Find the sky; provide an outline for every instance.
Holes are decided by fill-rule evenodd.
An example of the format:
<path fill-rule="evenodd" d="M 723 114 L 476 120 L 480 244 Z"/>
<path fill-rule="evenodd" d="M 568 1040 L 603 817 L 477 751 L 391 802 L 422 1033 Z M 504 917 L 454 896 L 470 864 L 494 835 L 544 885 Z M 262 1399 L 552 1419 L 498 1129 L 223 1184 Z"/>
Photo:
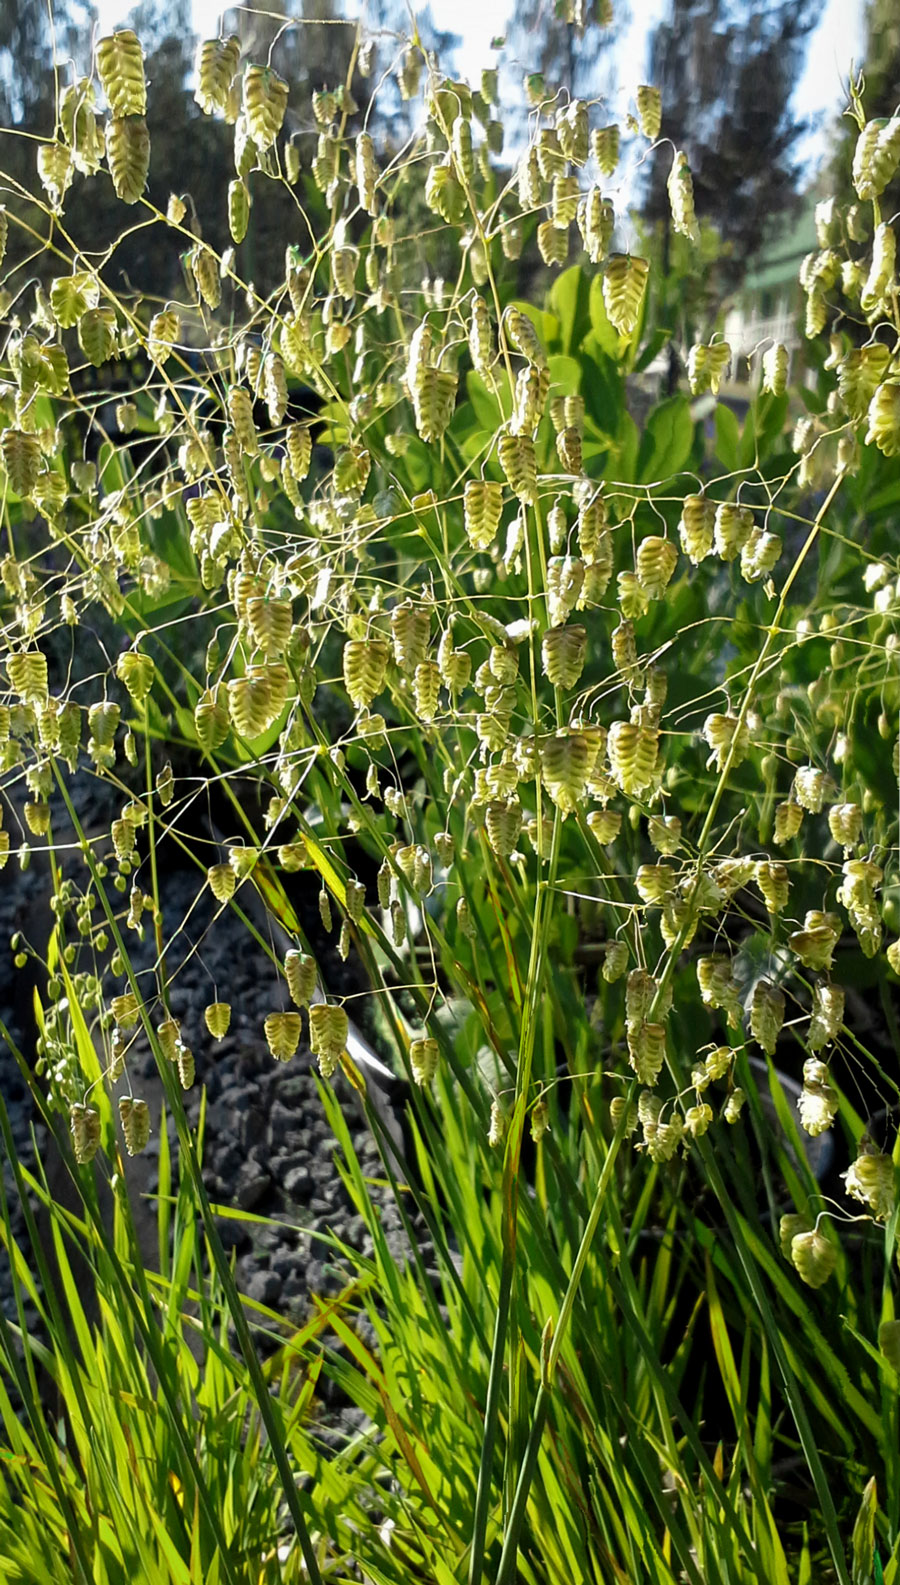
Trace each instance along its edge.
<path fill-rule="evenodd" d="M 849 73 L 851 61 L 861 59 L 864 34 L 863 21 L 864 0 L 824 0 L 821 18 L 811 39 L 806 64 L 795 94 L 795 110 L 800 118 L 815 120 L 819 124 L 800 149 L 800 157 L 813 165 L 825 154 L 825 129 L 846 104 L 841 85 Z M 437 26 L 459 33 L 462 42 L 457 59 L 457 70 L 476 84 L 482 67 L 492 64 L 491 38 L 503 34 L 514 0 L 431 0 L 431 11 Z M 649 35 L 666 8 L 666 0 L 630 0 L 631 19 L 618 46 L 621 88 L 631 90 L 643 77 Z M 194 30 L 203 38 L 217 33 L 222 0 L 193 0 Z M 123 25 L 135 0 L 97 0 L 101 30 Z"/>

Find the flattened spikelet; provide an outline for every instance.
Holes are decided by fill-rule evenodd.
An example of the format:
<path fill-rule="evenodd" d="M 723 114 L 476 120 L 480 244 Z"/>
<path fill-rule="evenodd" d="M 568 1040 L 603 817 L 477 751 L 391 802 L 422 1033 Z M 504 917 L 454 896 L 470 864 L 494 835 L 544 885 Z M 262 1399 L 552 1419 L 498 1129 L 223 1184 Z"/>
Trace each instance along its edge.
<path fill-rule="evenodd" d="M 106 128 L 106 151 L 109 168 L 117 196 L 127 204 L 134 204 L 139 200 L 145 188 L 150 163 L 150 141 L 146 123 L 140 116 L 112 117 Z"/>
<path fill-rule="evenodd" d="M 249 65 L 245 72 L 243 83 L 243 108 L 250 136 L 258 149 L 263 151 L 271 147 L 275 141 L 281 128 L 287 106 L 288 84 L 267 66 Z"/>
<path fill-rule="evenodd" d="M 150 1133 L 150 1122 L 149 1109 L 145 1100 L 125 1096 L 119 1098 L 118 1108 L 127 1152 L 131 1156 L 138 1154 L 147 1146 Z"/>
<path fill-rule="evenodd" d="M 610 322 L 621 334 L 630 336 L 636 329 L 649 272 L 649 265 L 647 259 L 621 254 L 611 255 L 604 272 L 602 289 L 604 301 Z"/>
<path fill-rule="evenodd" d="M 131 29 L 123 29 L 98 40 L 96 52 L 97 66 L 102 88 L 114 117 L 144 117 L 147 107 L 142 45 Z"/>
<path fill-rule="evenodd" d="M 224 39 L 218 38 L 201 42 L 198 47 L 196 63 L 197 84 L 194 98 L 206 114 L 227 111 L 228 93 L 238 65 L 240 54 L 240 41 L 237 36 L 231 35 Z"/>

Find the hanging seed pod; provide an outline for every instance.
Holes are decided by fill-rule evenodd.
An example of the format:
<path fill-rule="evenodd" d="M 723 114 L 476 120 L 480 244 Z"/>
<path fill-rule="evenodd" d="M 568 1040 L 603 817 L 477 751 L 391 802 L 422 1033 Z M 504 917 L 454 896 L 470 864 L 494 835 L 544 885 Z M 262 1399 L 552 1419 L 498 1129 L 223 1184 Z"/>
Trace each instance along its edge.
<path fill-rule="evenodd" d="M 608 755 L 612 774 L 623 792 L 630 796 L 640 793 L 652 783 L 656 770 L 658 751 L 659 733 L 657 729 L 629 722 L 617 721 L 610 728 L 608 742 Z"/>
<path fill-rule="evenodd" d="M 630 1021 L 626 1024 L 626 1036 L 630 1064 L 641 1083 L 651 1087 L 656 1085 L 665 1059 L 666 1041 L 664 1025 L 658 1023 Z"/>
<path fill-rule="evenodd" d="M 102 158 L 102 144 L 95 111 L 96 101 L 93 85 L 88 78 L 83 78 L 66 89 L 60 97 L 59 114 L 60 123 L 65 139 L 71 148 L 75 168 L 86 175 L 94 175 L 99 168 Z M 2 248 L 0 248 L 0 262 L 2 262 Z"/>
<path fill-rule="evenodd" d="M 890 350 L 881 343 L 874 342 L 862 348 L 852 348 L 843 358 L 838 367 L 838 389 L 841 400 L 851 418 L 858 422 L 865 417 L 874 394 L 887 372 L 890 361 Z"/>
<path fill-rule="evenodd" d="M 106 156 L 116 194 L 125 203 L 134 204 L 141 198 L 146 184 L 150 158 L 150 140 L 145 121 L 139 115 L 125 118 L 114 117 L 109 121 L 106 131 Z"/>
<path fill-rule="evenodd" d="M 146 1101 L 125 1096 L 119 1098 L 118 1108 L 127 1152 L 130 1157 L 138 1154 L 145 1148 L 149 1140 L 150 1128 L 149 1110 Z"/>
<path fill-rule="evenodd" d="M 611 641 L 612 655 L 617 674 L 624 679 L 633 676 L 637 666 L 638 657 L 633 624 L 630 620 L 623 620 L 613 632 Z"/>
<path fill-rule="evenodd" d="M 96 1155 L 100 1145 L 101 1134 L 100 1115 L 96 1109 L 87 1105 L 77 1103 L 70 1106 L 70 1127 L 73 1139 L 73 1147 L 76 1162 L 80 1165 L 90 1163 Z"/>
<path fill-rule="evenodd" d="M 607 262 L 603 277 L 602 288 L 607 315 L 614 328 L 624 336 L 631 336 L 636 329 L 649 273 L 649 264 L 646 259 L 622 254 L 613 254 Z"/>
<path fill-rule="evenodd" d="M 712 552 L 716 514 L 716 504 L 704 495 L 689 495 L 684 500 L 679 527 L 679 534 L 683 550 L 693 564 L 697 565 Z"/>
<path fill-rule="evenodd" d="M 194 721 L 199 743 L 206 753 L 214 753 L 224 742 L 229 730 L 229 717 L 223 701 L 224 696 L 222 687 L 202 692 L 194 711 Z"/>
<path fill-rule="evenodd" d="M 250 192 L 244 180 L 239 177 L 229 182 L 227 203 L 229 230 L 234 244 L 239 245 L 244 239 L 248 230 L 251 202 Z"/>
<path fill-rule="evenodd" d="M 201 42 L 198 47 L 196 62 L 196 79 L 195 100 L 205 113 L 211 115 L 218 111 L 226 114 L 228 106 L 229 91 L 239 63 L 240 53 L 240 40 L 235 34 L 223 39 L 218 38 Z"/>
<path fill-rule="evenodd" d="M 859 198 L 864 201 L 878 198 L 891 181 L 900 162 L 900 118 L 893 117 L 889 120 L 877 119 L 866 123 L 859 134 L 855 149 L 852 170 L 853 181 Z"/>
<path fill-rule="evenodd" d="M 371 216 L 376 214 L 375 190 L 378 177 L 378 172 L 375 157 L 373 140 L 367 132 L 360 132 L 357 137 L 355 147 L 355 168 L 360 207 Z"/>
<path fill-rule="evenodd" d="M 703 1004 L 713 1010 L 725 1009 L 730 1024 L 737 1025 L 740 1020 L 740 1002 L 731 959 L 726 955 L 714 954 L 699 958 L 697 964 L 697 978 Z"/>
<path fill-rule="evenodd" d="M 133 701 L 139 705 L 148 697 L 152 686 L 155 672 L 154 664 L 151 657 L 136 650 L 132 650 L 120 655 L 116 668 L 117 675 L 124 683 Z"/>
<path fill-rule="evenodd" d="M 900 453 L 900 381 L 887 381 L 877 389 L 868 409 L 868 428 L 865 438 L 866 444 L 874 443 L 885 456 L 892 457 Z"/>
<path fill-rule="evenodd" d="M 573 475 L 579 475 L 582 470 L 582 440 L 578 429 L 573 426 L 567 426 L 557 434 L 557 451 L 563 471 Z"/>
<path fill-rule="evenodd" d="M 787 387 L 789 360 L 788 350 L 782 343 L 774 343 L 763 355 L 762 364 L 763 381 L 762 390 L 776 396 L 783 394 Z"/>
<path fill-rule="evenodd" d="M 861 293 L 860 301 L 865 314 L 872 315 L 888 305 L 888 296 L 895 281 L 896 261 L 896 236 L 891 226 L 883 221 L 875 230 L 869 274 Z"/>
<path fill-rule="evenodd" d="M 242 386 L 231 385 L 227 393 L 226 404 L 231 424 L 242 451 L 250 458 L 259 455 L 259 444 L 253 416 L 253 402 L 250 393 Z"/>
<path fill-rule="evenodd" d="M 741 552 L 741 572 L 745 580 L 752 583 L 770 575 L 780 558 L 783 546 L 781 538 L 776 534 L 754 527 L 751 532 Z"/>
<path fill-rule="evenodd" d="M 457 115 L 453 121 L 450 139 L 450 146 L 455 162 L 459 180 L 465 184 L 471 185 L 475 176 L 475 160 L 473 148 L 471 123 L 464 115 Z"/>
<path fill-rule="evenodd" d="M 326 889 L 323 885 L 318 895 L 318 905 L 321 922 L 323 927 L 326 932 L 330 933 L 333 928 L 333 918 L 330 898 Z"/>
<path fill-rule="evenodd" d="M 142 116 L 146 114 L 146 87 L 144 75 L 143 52 L 139 39 L 131 29 L 124 29 L 99 39 L 96 49 L 96 61 L 102 89 L 114 117 Z"/>
<path fill-rule="evenodd" d="M 755 866 L 754 877 L 769 913 L 775 914 L 781 911 L 787 902 L 789 891 L 789 875 L 785 866 L 781 863 L 769 861 L 758 861 Z"/>
<path fill-rule="evenodd" d="M 810 919 L 814 916 L 807 914 L 806 928 L 791 933 L 788 939 L 789 946 L 805 967 L 815 970 L 830 970 L 834 948 L 839 937 L 839 930 L 827 924 L 810 925 Z"/>
<path fill-rule="evenodd" d="M 790 1213 L 781 1216 L 779 1224 L 779 1244 L 782 1255 L 787 1259 L 791 1258 L 791 1241 L 797 1234 L 812 1231 L 812 1224 L 807 1216 L 795 1213 Z"/>
<path fill-rule="evenodd" d="M 673 157 L 673 162 L 667 182 L 667 187 L 674 230 L 683 235 L 696 244 L 699 240 L 699 230 L 695 210 L 692 178 L 687 158 L 683 151 L 676 151 Z"/>
<path fill-rule="evenodd" d="M 426 661 L 417 665 L 414 677 L 414 696 L 416 713 L 423 722 L 430 723 L 437 713 L 441 676 L 438 666 L 434 662 Z"/>
<path fill-rule="evenodd" d="M 322 1002 L 311 1005 L 309 1010 L 310 1026 L 310 1046 L 313 1054 L 317 1056 L 322 1077 L 330 1078 L 345 1051 L 349 1035 L 349 1021 L 344 1008 Z"/>
<path fill-rule="evenodd" d="M 299 1046 L 301 1035 L 301 1019 L 299 1013 L 281 1011 L 268 1014 L 264 1020 L 264 1032 L 270 1052 L 277 1061 L 286 1062 L 294 1056 Z"/>
<path fill-rule="evenodd" d="M 797 1234 L 791 1239 L 790 1258 L 804 1283 L 813 1288 L 820 1288 L 833 1273 L 837 1263 L 837 1247 L 816 1230 Z"/>
<path fill-rule="evenodd" d="M 750 1023 L 752 1036 L 769 1056 L 774 1052 L 778 1037 L 784 1022 L 785 1010 L 785 999 L 780 989 L 761 979 L 755 985 L 751 1004 Z"/>
<path fill-rule="evenodd" d="M 802 824 L 803 816 L 803 810 L 797 803 L 786 801 L 776 806 L 775 813 L 773 839 L 776 845 L 784 846 L 796 836 Z"/>
<path fill-rule="evenodd" d="M 439 439 L 447 428 L 453 413 L 457 387 L 457 376 L 453 371 L 429 366 L 421 374 L 415 387 L 411 392 L 416 425 L 420 438 L 427 443 Z"/>
<path fill-rule="evenodd" d="M 737 768 L 745 759 L 750 747 L 750 735 L 747 723 L 732 715 L 712 714 L 706 718 L 703 728 L 703 735 L 711 751 L 708 763 L 715 764 L 717 770 L 721 772 L 729 761 L 732 770 Z"/>
<path fill-rule="evenodd" d="M 42 800 L 38 802 L 26 802 L 24 806 L 24 814 L 27 826 L 33 835 L 44 836 L 48 833 L 50 826 L 50 805 Z"/>
<path fill-rule="evenodd" d="M 539 368 L 544 369 L 548 368 L 547 357 L 531 319 L 520 310 L 511 305 L 504 311 L 502 323 L 512 348 Z"/>
<path fill-rule="evenodd" d="M 518 498 L 528 504 L 533 504 L 537 496 L 536 463 L 534 442 L 529 435 L 505 433 L 501 436 L 498 443 L 498 457 L 509 486 Z"/>
<path fill-rule="evenodd" d="M 533 435 L 541 419 L 546 399 L 549 382 L 549 373 L 529 364 L 520 371 L 516 381 L 515 402 L 511 429 L 514 434 Z"/>
<path fill-rule="evenodd" d="M 217 1001 L 207 1005 L 204 1011 L 204 1017 L 207 1029 L 213 1038 L 220 1041 L 225 1037 L 230 1027 L 232 1009 L 230 1003 Z"/>
<path fill-rule="evenodd" d="M 715 514 L 715 550 L 722 560 L 728 562 L 734 560 L 742 551 L 754 526 L 751 509 L 728 502 L 723 502 L 718 505 Z"/>
<path fill-rule="evenodd" d="M 283 655 L 287 650 L 293 627 L 293 612 L 290 600 L 257 596 L 252 596 L 246 602 L 246 621 L 253 643 L 268 657 Z"/>
<path fill-rule="evenodd" d="M 221 903 L 227 902 L 234 894 L 236 883 L 236 877 L 233 869 L 228 863 L 220 863 L 209 867 L 207 871 L 207 882 L 216 900 Z"/>
<path fill-rule="evenodd" d="M 503 498 L 502 486 L 497 482 L 471 479 L 466 482 L 464 493 L 464 527 L 470 543 L 476 550 L 486 550 L 494 539 L 502 512 Z"/>
<path fill-rule="evenodd" d="M 670 540 L 654 535 L 649 535 L 642 540 L 638 548 L 636 560 L 636 574 L 649 599 L 661 599 L 673 575 L 677 562 L 677 548 Z"/>
<path fill-rule="evenodd" d="M 215 256 L 209 249 L 198 243 L 188 254 L 189 268 L 201 297 L 211 310 L 217 309 L 221 301 L 221 280 Z"/>
<path fill-rule="evenodd" d="M 288 142 L 284 148 L 285 176 L 290 186 L 296 186 L 301 173 L 301 167 L 300 150 L 294 142 Z"/>
<path fill-rule="evenodd" d="M 349 919 L 355 924 L 359 924 L 362 920 L 365 904 L 365 887 L 363 883 L 351 878 L 346 881 L 345 894 L 345 905 Z"/>
<path fill-rule="evenodd" d="M 484 813 L 485 828 L 488 842 L 493 852 L 502 857 L 508 857 L 515 849 L 522 828 L 522 809 L 518 801 L 513 799 L 508 801 L 492 801 L 486 805 Z"/>
<path fill-rule="evenodd" d="M 819 983 L 814 989 L 812 1010 L 810 1022 L 807 1032 L 807 1043 L 811 1051 L 818 1052 L 838 1037 L 844 1019 L 845 995 L 842 987 L 829 983 Z"/>
<path fill-rule="evenodd" d="M 79 344 L 87 360 L 95 367 L 99 367 L 113 356 L 116 349 L 116 317 L 114 308 L 105 307 L 86 310 L 78 324 L 78 336 Z"/>
<path fill-rule="evenodd" d="M 473 298 L 468 343 L 474 368 L 483 375 L 488 375 L 492 366 L 494 355 L 490 316 L 485 300 L 477 295 Z"/>
<path fill-rule="evenodd" d="M 539 132 L 535 149 L 540 175 L 544 181 L 550 182 L 565 171 L 566 160 L 556 130 L 544 128 Z"/>
<path fill-rule="evenodd" d="M 808 765 L 798 768 L 795 775 L 793 787 L 793 796 L 801 807 L 813 813 L 820 813 L 827 798 L 834 795 L 835 789 L 830 777 L 824 772 L 816 767 Z"/>
<path fill-rule="evenodd" d="M 544 673 L 554 687 L 571 688 L 577 684 L 584 666 L 587 647 L 587 634 L 585 628 L 578 626 L 549 628 L 542 637 L 542 661 Z"/>
<path fill-rule="evenodd" d="M 648 85 L 640 85 L 636 93 L 636 103 L 642 131 L 647 140 L 653 141 L 659 137 L 661 125 L 662 103 L 659 89 Z"/>
<path fill-rule="evenodd" d="M 414 674 L 417 667 L 426 659 L 430 628 L 430 616 L 426 607 L 414 605 L 408 600 L 394 607 L 390 617 L 394 659 L 398 667 L 408 674 Z"/>
<path fill-rule="evenodd" d="M 847 1195 L 868 1206 L 876 1221 L 886 1221 L 893 1212 L 895 1201 L 895 1170 L 891 1156 L 861 1147 L 860 1154 L 843 1175 Z"/>
<path fill-rule="evenodd" d="M 311 956 L 295 950 L 286 952 L 284 963 L 284 971 L 288 989 L 295 1006 L 302 1007 L 309 1005 L 315 990 L 317 975 L 316 960 Z"/>
<path fill-rule="evenodd" d="M 192 1051 L 184 1043 L 179 1041 L 176 1055 L 177 1069 L 182 1089 L 187 1090 L 192 1087 L 196 1076 L 195 1060 Z"/>
<path fill-rule="evenodd" d="M 611 201 L 604 198 L 598 187 L 592 187 L 576 209 L 576 219 L 586 252 L 593 263 L 601 263 L 607 258 L 615 226 L 615 211 Z"/>
<path fill-rule="evenodd" d="M 563 729 L 543 739 L 540 751 L 540 762 L 543 784 L 553 803 L 565 814 L 574 812 L 584 796 L 586 785 L 593 768 L 597 751 L 596 745 L 588 732 Z"/>
<path fill-rule="evenodd" d="M 578 558 L 566 556 L 550 558 L 547 565 L 546 591 L 548 618 L 551 627 L 564 626 L 580 597 L 584 583 L 585 573 L 584 562 Z"/>
<path fill-rule="evenodd" d="M 565 159 L 578 166 L 584 165 L 588 159 L 589 142 L 588 110 L 584 102 L 574 98 L 565 109 L 561 109 L 556 113 L 555 123 L 558 140 Z"/>
<path fill-rule="evenodd" d="M 2 266 L 5 256 L 8 239 L 8 214 L 5 206 L 0 205 L 0 266 Z"/>
<path fill-rule="evenodd" d="M 331 257 L 331 268 L 335 291 L 346 300 L 352 300 L 356 292 L 356 276 L 359 265 L 359 250 L 351 246 L 332 248 Z"/>
<path fill-rule="evenodd" d="M 298 483 L 302 482 L 307 476 L 310 468 L 312 447 L 311 432 L 307 425 L 298 423 L 289 426 L 285 437 L 286 451 L 292 477 Z"/>
<path fill-rule="evenodd" d="M 349 640 L 344 646 L 343 657 L 343 676 L 348 695 L 358 709 L 368 709 L 374 699 L 384 686 L 390 650 L 386 642 L 373 639 Z"/>
<path fill-rule="evenodd" d="M 271 68 L 250 64 L 244 73 L 242 103 L 250 137 L 258 150 L 264 151 L 274 144 L 280 132 L 287 106 L 288 86 Z"/>
<path fill-rule="evenodd" d="M 180 1039 L 180 1024 L 174 1019 L 168 1018 L 156 1026 L 156 1033 L 159 1044 L 165 1058 L 171 1062 L 175 1062 L 177 1058 Z"/>
<path fill-rule="evenodd" d="M 668 865 L 639 865 L 635 877 L 635 887 L 644 904 L 662 904 L 673 891 L 676 881 L 675 871 Z"/>
<path fill-rule="evenodd" d="M 681 848 L 682 834 L 681 821 L 678 816 L 651 816 L 648 822 L 648 837 L 655 849 L 664 856 L 673 856 Z"/>
<path fill-rule="evenodd" d="M 551 203 L 551 224 L 564 231 L 575 220 L 580 192 L 578 178 L 574 176 L 557 175 L 553 181 Z"/>
<path fill-rule="evenodd" d="M 136 996 L 130 991 L 110 999 L 110 1010 L 117 1026 L 121 1030 L 126 1031 L 136 1026 L 140 1015 L 140 1005 Z"/>
<path fill-rule="evenodd" d="M 602 174 L 606 176 L 612 175 L 618 163 L 620 147 L 620 130 L 617 124 L 610 124 L 605 127 L 593 130 L 590 136 L 591 152 Z"/>
<path fill-rule="evenodd" d="M 607 943 L 604 949 L 604 960 L 602 968 L 603 979 L 609 983 L 617 981 L 626 971 L 628 960 L 628 951 L 627 944 L 622 940 L 617 939 Z"/>
<path fill-rule="evenodd" d="M 859 842 L 862 830 L 862 808 L 856 803 L 835 804 L 828 812 L 828 823 L 832 837 L 838 844 L 848 848 Z"/>
<path fill-rule="evenodd" d="M 165 363 L 180 335 L 180 319 L 176 310 L 163 310 L 153 315 L 150 321 L 147 343 L 147 352 L 152 361 L 160 365 Z"/>
<path fill-rule="evenodd" d="M 39 177 L 52 206 L 56 209 L 60 207 L 73 178 L 74 160 L 72 153 L 65 145 L 57 142 L 51 142 L 40 145 L 37 155 L 37 165 Z"/>
<path fill-rule="evenodd" d="M 0 435 L 0 457 L 11 488 L 16 495 L 24 498 L 31 497 L 37 481 L 41 460 L 39 437 L 14 428 L 7 428 Z"/>
<path fill-rule="evenodd" d="M 619 812 L 606 809 L 592 810 L 587 816 L 586 824 L 597 842 L 602 846 L 607 846 L 615 840 L 621 829 L 622 818 Z"/>
<path fill-rule="evenodd" d="M 436 1072 L 439 1054 L 438 1041 L 430 1037 L 426 1037 L 410 1042 L 410 1064 L 414 1081 L 418 1085 L 424 1087 L 432 1081 Z"/>

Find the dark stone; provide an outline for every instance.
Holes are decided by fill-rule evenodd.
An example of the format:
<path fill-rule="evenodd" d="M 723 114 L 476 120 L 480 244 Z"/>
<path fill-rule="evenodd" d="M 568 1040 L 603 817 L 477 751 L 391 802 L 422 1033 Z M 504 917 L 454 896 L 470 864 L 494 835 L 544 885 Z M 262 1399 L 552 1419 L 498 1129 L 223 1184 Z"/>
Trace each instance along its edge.
<path fill-rule="evenodd" d="M 312 1184 L 312 1180 L 309 1168 L 306 1164 L 292 1166 L 285 1174 L 282 1180 L 284 1191 L 291 1199 L 299 1201 L 308 1199 Z"/>
<path fill-rule="evenodd" d="M 250 1299 L 268 1306 L 274 1306 L 279 1301 L 282 1290 L 282 1279 L 275 1271 L 256 1270 L 245 1284 L 244 1293 Z"/>
<path fill-rule="evenodd" d="M 270 1174 L 251 1164 L 245 1164 L 238 1178 L 235 1196 L 236 1202 L 239 1207 L 246 1210 L 252 1210 L 259 1204 L 271 1187 L 272 1181 Z"/>

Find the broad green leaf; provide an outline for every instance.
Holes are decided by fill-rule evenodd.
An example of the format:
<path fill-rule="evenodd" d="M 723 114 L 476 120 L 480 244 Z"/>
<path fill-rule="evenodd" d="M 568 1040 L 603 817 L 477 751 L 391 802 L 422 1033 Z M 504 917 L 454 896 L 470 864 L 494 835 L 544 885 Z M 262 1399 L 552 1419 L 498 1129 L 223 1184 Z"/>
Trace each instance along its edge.
<path fill-rule="evenodd" d="M 690 404 L 685 396 L 677 395 L 661 401 L 649 414 L 640 445 L 637 463 L 637 480 L 643 483 L 666 482 L 685 467 L 691 454 L 694 438 L 694 424 L 691 414 Z"/>

